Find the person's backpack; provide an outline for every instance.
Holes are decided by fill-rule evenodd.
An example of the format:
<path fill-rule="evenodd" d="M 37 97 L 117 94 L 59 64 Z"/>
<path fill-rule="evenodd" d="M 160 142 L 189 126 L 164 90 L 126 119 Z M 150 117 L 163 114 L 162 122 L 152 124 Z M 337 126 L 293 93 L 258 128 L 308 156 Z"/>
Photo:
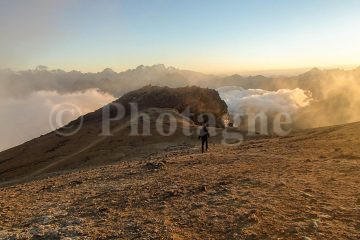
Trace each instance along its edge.
<path fill-rule="evenodd" d="M 208 131 L 206 127 L 202 127 L 204 128 L 201 128 L 199 138 L 201 137 L 208 136 L 209 136 L 209 135 Z"/>

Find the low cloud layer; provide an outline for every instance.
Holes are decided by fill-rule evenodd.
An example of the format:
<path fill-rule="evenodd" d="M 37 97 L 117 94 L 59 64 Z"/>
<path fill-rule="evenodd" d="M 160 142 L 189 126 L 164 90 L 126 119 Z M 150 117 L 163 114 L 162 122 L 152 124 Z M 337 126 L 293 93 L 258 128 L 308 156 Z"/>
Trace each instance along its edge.
<path fill-rule="evenodd" d="M 234 86 L 226 86 L 216 89 L 219 93 L 221 98 L 227 103 L 229 112 L 233 114 L 240 113 L 257 113 L 262 112 L 267 113 L 271 115 L 277 113 L 284 113 L 288 114 L 293 115 L 301 108 L 308 106 L 312 100 L 311 93 L 298 88 L 290 90 L 291 89 L 280 89 L 276 91 L 270 91 L 259 89 L 245 89 L 240 87 Z"/>
<path fill-rule="evenodd" d="M 93 111 L 114 100 L 115 99 L 111 95 L 102 93 L 93 89 L 91 89 L 86 91 L 69 94 L 62 94 L 52 91 L 40 91 L 32 94 L 24 98 L 12 98 L 2 99 L 0 103 L 0 127 L 1 131 L 0 144 L 0 151 L 1 151 L 37 137 L 48 132 L 52 131 L 49 121 L 50 112 L 59 104 L 62 104 L 67 102 L 77 105 L 83 114 Z M 64 116 L 62 120 L 64 124 L 78 117 L 77 113 L 74 116 L 70 114 Z"/>

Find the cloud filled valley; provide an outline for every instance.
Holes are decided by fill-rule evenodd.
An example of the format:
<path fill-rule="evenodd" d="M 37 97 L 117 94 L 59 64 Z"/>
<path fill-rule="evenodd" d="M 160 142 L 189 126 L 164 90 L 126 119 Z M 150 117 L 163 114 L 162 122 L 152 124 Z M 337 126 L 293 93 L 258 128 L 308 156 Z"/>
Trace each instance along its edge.
<path fill-rule="evenodd" d="M 60 94 L 60 93 L 53 91 L 42 91 L 34 92 L 23 98 L 2 98 L 0 105 L 0 124 L 1 128 L 0 147 L 0 151 L 17 145 L 52 131 L 49 117 L 52 109 L 59 104 L 66 103 L 70 103 L 76 105 L 81 110 L 81 114 L 85 114 L 103 106 L 115 99 L 110 94 L 101 93 L 93 88 L 85 91 L 80 92 Z M 64 114 L 64 119 L 60 119 L 65 124 L 78 117 L 79 117 L 79 113 L 69 114 Z"/>
<path fill-rule="evenodd" d="M 360 120 L 360 111 L 358 107 L 360 102 L 360 68 L 346 71 L 338 69 L 330 70 L 313 69 L 301 75 L 289 77 L 242 76 L 238 75 L 223 77 L 205 74 L 158 65 L 142 66 L 119 73 L 109 69 L 96 73 L 83 73 L 76 71 L 49 70 L 45 67 L 41 66 L 33 70 L 22 71 L 0 70 L 0 125 L 2 135 L 0 139 L 0 151 L 39 136 L 50 131 L 49 114 L 52 108 L 57 104 L 64 102 L 69 102 L 78 106 L 83 114 L 93 111 L 116 99 L 125 93 L 149 84 L 162 86 L 177 87 L 192 85 L 217 89 L 227 104 L 230 113 L 243 112 L 264 112 L 272 114 L 279 112 L 285 112 L 292 116 L 295 127 L 306 128 L 346 123 Z M 69 116 L 65 121 L 69 121 L 77 116 Z"/>
<path fill-rule="evenodd" d="M 231 86 L 227 86 L 216 89 L 219 93 L 221 98 L 227 103 L 229 113 L 235 114 L 238 113 L 257 113 L 262 112 L 270 114 L 282 113 L 286 113 L 290 115 L 294 115 L 298 110 L 307 106 L 311 103 L 312 99 L 310 91 L 305 91 L 301 89 L 297 88 L 293 89 L 280 89 L 276 91 L 269 91 L 261 89 L 245 89 L 241 87 Z"/>

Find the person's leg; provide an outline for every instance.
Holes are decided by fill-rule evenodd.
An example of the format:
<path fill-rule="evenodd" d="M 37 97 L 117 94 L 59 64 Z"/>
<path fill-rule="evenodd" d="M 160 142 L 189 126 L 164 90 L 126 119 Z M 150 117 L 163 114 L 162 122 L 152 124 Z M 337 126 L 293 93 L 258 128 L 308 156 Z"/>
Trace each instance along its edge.
<path fill-rule="evenodd" d="M 204 138 L 201 138 L 202 144 L 202 153 L 204 153 L 204 146 L 205 142 Z"/>
<path fill-rule="evenodd" d="M 208 151 L 208 138 L 206 138 L 206 151 Z"/>

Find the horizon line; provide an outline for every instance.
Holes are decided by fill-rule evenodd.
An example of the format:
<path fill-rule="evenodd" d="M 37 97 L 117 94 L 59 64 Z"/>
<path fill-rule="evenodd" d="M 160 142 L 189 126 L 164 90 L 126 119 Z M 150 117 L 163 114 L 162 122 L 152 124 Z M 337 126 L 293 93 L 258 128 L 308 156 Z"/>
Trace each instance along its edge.
<path fill-rule="evenodd" d="M 134 67 L 119 69 L 115 69 L 115 71 L 113 67 L 106 67 L 100 71 L 86 71 L 78 69 L 71 69 L 53 68 L 46 65 L 40 64 L 33 68 L 24 69 L 4 68 L 0 68 L 1 71 L 8 70 L 13 72 L 17 72 L 42 70 L 51 72 L 56 71 L 63 71 L 67 73 L 74 72 L 79 72 L 83 74 L 96 74 L 101 73 L 107 70 L 110 70 L 118 74 L 137 69 L 141 67 L 147 67 L 149 68 L 158 66 L 162 66 L 167 69 L 171 69 L 171 68 L 182 71 L 189 71 L 198 73 L 206 75 L 223 76 L 231 76 L 235 75 L 248 76 L 264 75 L 265 76 L 287 76 L 296 75 L 307 72 L 313 69 L 318 69 L 323 71 L 330 70 L 336 70 L 351 71 L 360 68 L 360 64 L 358 65 L 353 64 L 351 65 L 345 65 L 323 66 L 314 66 L 291 68 L 268 68 L 251 70 L 225 71 L 201 71 L 193 69 L 177 67 L 170 65 L 159 63 L 155 64 L 147 65 L 141 64 Z"/>

